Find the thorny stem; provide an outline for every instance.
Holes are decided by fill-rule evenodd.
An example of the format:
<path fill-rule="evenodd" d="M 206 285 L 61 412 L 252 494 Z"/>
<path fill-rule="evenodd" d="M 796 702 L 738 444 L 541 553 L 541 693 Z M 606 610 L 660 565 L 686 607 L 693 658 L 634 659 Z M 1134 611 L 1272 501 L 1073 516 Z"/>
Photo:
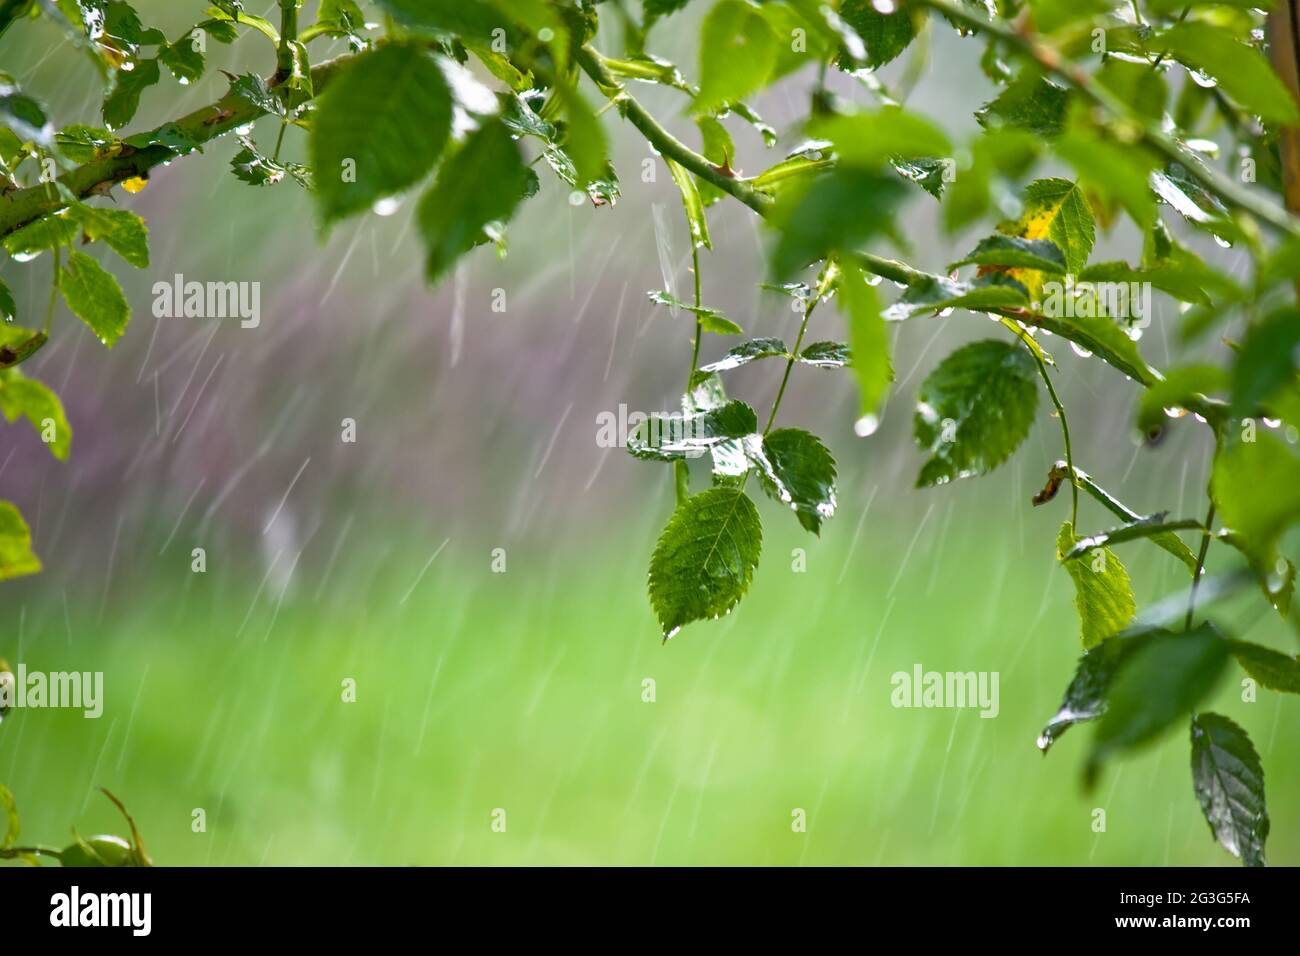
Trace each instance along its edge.
<path fill-rule="evenodd" d="M 1194 570 L 1184 629 L 1190 630 L 1195 610 L 1197 589 L 1204 569 L 1204 565 L 1210 542 L 1213 536 L 1212 527 L 1215 516 L 1215 504 L 1212 498 L 1205 518 L 1203 535 Z"/>
<path fill-rule="evenodd" d="M 1047 367 L 1035 350 L 1028 349 L 1036 363 L 1051 400 L 1056 410 L 1061 427 L 1066 463 L 1070 480 L 1072 500 L 1071 505 L 1071 528 L 1073 534 L 1077 534 L 1078 484 L 1073 463 L 1071 440 L 1066 412 L 1050 378 Z"/>

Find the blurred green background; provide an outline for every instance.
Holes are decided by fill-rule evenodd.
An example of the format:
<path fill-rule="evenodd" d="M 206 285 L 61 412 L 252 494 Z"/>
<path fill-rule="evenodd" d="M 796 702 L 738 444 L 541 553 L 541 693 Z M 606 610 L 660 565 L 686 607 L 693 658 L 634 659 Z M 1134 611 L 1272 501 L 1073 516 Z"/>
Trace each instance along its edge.
<path fill-rule="evenodd" d="M 671 409 L 689 358 L 689 323 L 647 303 L 646 289 L 689 287 L 689 250 L 673 184 L 643 143 L 608 115 L 624 196 L 613 209 L 570 204 L 567 189 L 542 169 L 543 191 L 512 225 L 507 258 L 479 248 L 441 289 L 426 289 L 408 203 L 318 236 L 309 199 L 292 182 L 256 190 L 228 174 L 233 139 L 158 171 L 143 194 L 118 199 L 149 220 L 154 261 L 145 271 L 114 264 L 136 312 L 125 338 L 108 353 L 60 307 L 53 339 L 30 368 L 63 395 L 74 432 L 70 461 L 57 463 L 25 425 L 0 429 L 0 491 L 28 515 L 45 572 L 3 585 L 0 655 L 34 670 L 103 671 L 107 698 L 101 720 L 57 710 L 15 712 L 0 726 L 0 778 L 17 796 L 26 840 L 60 844 L 68 834 L 122 830 L 99 785 L 117 792 L 136 815 L 155 860 L 164 864 L 1234 864 L 1212 840 L 1192 793 L 1185 731 L 1110 769 L 1091 794 L 1079 782 L 1091 728 L 1075 728 L 1044 758 L 1033 741 L 1058 704 L 1080 650 L 1069 579 L 1052 558 L 1067 495 L 1037 510 L 1028 503 L 1060 452 L 1059 428 L 1045 410 L 1017 458 L 987 478 L 920 492 L 911 487 L 923 457 L 910 443 L 910 407 L 921 379 L 956 344 L 1006 333 L 968 312 L 896 327 L 896 388 L 876 435 L 853 436 L 854 392 L 847 376 L 797 368 L 779 420 L 822 433 L 840 462 L 840 511 L 817 540 L 801 532 L 789 512 L 763 501 L 764 553 L 750 596 L 724 621 L 692 625 L 663 647 L 645 593 L 646 561 L 673 502 L 667 470 L 596 445 L 598 413 Z M 1207 431 L 1184 418 L 1152 449 L 1132 435 L 1133 385 L 1051 341 L 1080 464 L 1137 511 L 1200 515 L 1210 450 Z M 1214 707 L 1247 727 L 1264 760 L 1272 819 L 1271 862 L 1300 862 L 1300 703 L 1268 692 L 1244 703 L 1236 671 L 1220 686 Z M 704 296 L 755 335 L 793 336 L 798 320 L 781 297 L 760 291 L 766 238 L 749 212 L 731 203 L 710 211 L 716 249 L 703 257 Z M 60 124 L 98 121 L 94 73 L 48 24 L 16 27 L 0 41 L 0 64 L 51 107 Z M 937 30 L 929 57 L 885 70 L 886 83 L 917 70 L 908 105 L 965 134 L 989 90 L 975 63 L 978 48 Z M 890 675 L 919 663 L 927 670 L 999 672 L 1001 713 L 892 708 Z M 261 282 L 262 325 L 152 316 L 152 284 L 185 279 Z M 209 51 L 209 74 L 188 88 L 169 81 L 146 93 L 134 130 L 216 100 L 226 83 L 214 69 L 270 71 L 273 51 L 257 34 Z M 730 121 L 742 171 L 756 173 L 798 143 L 808 76 L 783 81 L 757 104 L 784 137 L 768 151 L 751 129 Z M 943 236 L 933 200 L 918 192 L 901 225 L 917 265 L 938 270 L 978 236 Z M 1185 587 L 1186 568 L 1138 542 L 1122 549 L 1142 604 Z M 30 325 L 48 294 L 48 262 L 0 267 Z M 1248 601 L 1222 618 L 1265 644 L 1294 651 L 1294 636 Z M 732 372 L 731 393 L 767 410 L 781 373 L 771 362 Z M 657 27 L 654 49 L 691 68 L 695 12 Z M 173 37 L 202 17 L 202 3 L 139 3 Z M 638 86 L 636 93 L 686 139 L 694 134 L 673 92 Z M 1141 345 L 1157 366 L 1176 356 L 1165 303 Z M 1136 239 L 1121 228 L 1099 243 L 1098 258 L 1131 254 Z M 826 308 L 813 319 L 812 338 L 843 338 L 839 317 Z M 1080 530 L 1108 528 L 1112 518 L 1085 498 Z M 836 90 L 866 104 L 870 94 L 842 76 Z M 278 130 L 263 119 L 253 134 L 269 148 Z M 190 573 L 194 547 L 206 549 L 207 572 Z M 342 419 L 357 421 L 356 444 L 340 441 Z M 291 130 L 285 153 L 299 158 L 305 142 Z M 191 831 L 194 809 L 206 811 L 207 832 Z M 806 811 L 807 832 L 792 832 L 794 809 Z M 1094 833 L 1094 808 L 1106 810 L 1106 832 Z M 1207 250 L 1231 267 L 1237 253 Z"/>

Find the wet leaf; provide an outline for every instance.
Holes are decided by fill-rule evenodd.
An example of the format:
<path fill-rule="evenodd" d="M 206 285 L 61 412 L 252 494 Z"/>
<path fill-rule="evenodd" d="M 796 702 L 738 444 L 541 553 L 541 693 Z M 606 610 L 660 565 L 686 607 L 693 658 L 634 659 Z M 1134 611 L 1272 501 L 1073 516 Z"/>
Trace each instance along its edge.
<path fill-rule="evenodd" d="M 1194 789 L 1206 820 L 1217 841 L 1247 866 L 1265 865 L 1264 846 L 1270 827 L 1265 798 L 1263 769 L 1258 754 L 1245 730 L 1227 718 L 1213 713 L 1195 714 L 1191 721 L 1191 758 Z"/>
<path fill-rule="evenodd" d="M 1080 622 L 1080 640 L 1085 649 L 1094 647 L 1124 630 L 1132 621 L 1136 613 L 1136 604 L 1127 570 L 1115 554 L 1106 547 L 1094 548 L 1092 553 L 1080 560 L 1067 559 L 1079 541 L 1068 520 L 1060 528 L 1057 543 L 1057 557 L 1064 565 L 1075 586 L 1075 606 Z"/>

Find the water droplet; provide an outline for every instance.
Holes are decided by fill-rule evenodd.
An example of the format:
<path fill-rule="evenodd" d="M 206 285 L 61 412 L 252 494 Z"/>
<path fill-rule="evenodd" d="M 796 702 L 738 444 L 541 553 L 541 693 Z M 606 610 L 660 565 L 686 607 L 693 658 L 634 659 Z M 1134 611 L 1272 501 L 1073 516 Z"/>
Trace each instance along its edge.
<path fill-rule="evenodd" d="M 870 286 L 878 286 L 882 281 L 882 277 L 874 274 L 868 274 L 865 278 L 866 284 Z"/>
<path fill-rule="evenodd" d="M 189 85 L 190 82 L 188 78 L 184 77 L 178 78 L 178 84 L 184 86 Z"/>
<path fill-rule="evenodd" d="M 1144 329 L 1138 326 L 1133 326 L 1126 329 L 1126 331 L 1131 340 L 1135 341 L 1135 342 L 1141 339 L 1143 334 Z"/>
<path fill-rule="evenodd" d="M 1210 89 L 1217 86 L 1217 80 L 1207 75 L 1196 70 L 1189 70 L 1189 75 L 1196 84 L 1204 88 Z"/>
<path fill-rule="evenodd" d="M 135 68 L 135 62 L 126 59 L 119 67 L 123 72 L 132 72 Z"/>
<path fill-rule="evenodd" d="M 1084 358 L 1092 357 L 1093 353 L 1074 342 L 1071 342 L 1071 348 L 1079 357 Z"/>
<path fill-rule="evenodd" d="M 1232 243 L 1225 239 L 1215 234 L 1213 238 L 1216 244 L 1225 249 L 1232 249 Z"/>
<path fill-rule="evenodd" d="M 872 0 L 872 5 L 875 10 L 881 14 L 886 15 L 892 14 L 897 10 L 897 6 L 894 0 Z"/>
<path fill-rule="evenodd" d="M 1177 407 L 1168 407 L 1164 409 L 1166 416 L 1172 419 L 1178 419 L 1183 417 L 1188 413 L 1185 409 Z"/>
<path fill-rule="evenodd" d="M 878 429 L 880 422 L 878 417 L 872 414 L 867 414 L 858 419 L 854 425 L 855 434 L 859 437 L 869 437 Z"/>
<path fill-rule="evenodd" d="M 586 198 L 585 193 L 579 190 L 573 190 L 569 196 L 569 201 L 570 205 L 575 207 L 580 206 L 585 202 Z"/>
<path fill-rule="evenodd" d="M 39 249 L 38 251 L 15 253 L 11 255 L 12 259 L 17 262 L 22 263 L 28 262 L 36 258 L 40 253 Z"/>
<path fill-rule="evenodd" d="M 1265 426 L 1271 429 L 1275 429 L 1279 427 L 1281 423 L 1279 419 L 1264 417 L 1261 420 Z"/>
<path fill-rule="evenodd" d="M 401 201 L 395 197 L 384 197 L 374 203 L 373 212 L 380 217 L 387 217 L 392 215 L 401 207 Z"/>
<path fill-rule="evenodd" d="M 253 130 L 253 125 L 251 123 L 238 126 L 235 131 L 240 136 L 248 136 Z"/>
<path fill-rule="evenodd" d="M 940 318 L 946 317 L 952 314 L 955 309 L 951 307 L 950 307 L 940 310 L 939 315 Z"/>

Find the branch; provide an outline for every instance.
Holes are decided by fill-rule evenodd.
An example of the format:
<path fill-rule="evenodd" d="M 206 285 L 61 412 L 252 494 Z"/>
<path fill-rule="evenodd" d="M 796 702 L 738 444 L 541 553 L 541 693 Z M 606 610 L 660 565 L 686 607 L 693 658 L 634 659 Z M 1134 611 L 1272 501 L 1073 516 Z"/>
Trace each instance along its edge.
<path fill-rule="evenodd" d="M 1283 209 L 1245 189 L 1221 172 L 1191 156 L 1173 137 L 1140 121 L 1124 103 L 1096 82 L 1076 64 L 1063 60 L 1058 51 L 1004 23 L 992 21 L 971 7 L 960 6 L 947 0 L 916 0 L 921 5 L 930 8 L 958 24 L 984 32 L 1003 41 L 1023 57 L 1036 63 L 1077 91 L 1093 103 L 1117 118 L 1132 122 L 1138 131 L 1139 139 L 1170 162 L 1180 163 L 1191 177 L 1229 206 L 1249 213 L 1283 233 L 1300 236 L 1300 221 Z"/>
<path fill-rule="evenodd" d="M 589 44 L 579 50 L 578 61 L 584 71 L 617 108 L 620 114 L 635 126 L 657 151 L 721 190 L 736 198 L 761 216 L 768 217 L 775 203 L 770 195 L 755 188 L 745 181 L 726 174 L 705 157 L 695 152 L 675 137 L 627 91 L 606 65 L 606 58 Z M 895 260 L 860 252 L 856 257 L 861 267 L 874 274 L 906 285 L 932 277 L 928 274 Z"/>
<path fill-rule="evenodd" d="M 77 167 L 58 177 L 57 181 L 78 198 L 105 194 L 115 185 L 130 178 L 147 176 L 152 168 L 177 159 L 177 153 L 167 147 L 156 145 L 138 149 L 124 144 L 117 154 L 93 160 Z M 217 101 L 173 122 L 195 142 L 201 145 L 265 115 L 265 111 L 237 96 L 229 94 Z M 40 184 L 0 196 L 0 237 L 6 236 L 36 219 L 54 212 L 66 205 L 66 200 L 47 184 Z M 318 93 L 351 57 L 343 56 L 320 64 L 312 69 L 313 89 Z"/>

